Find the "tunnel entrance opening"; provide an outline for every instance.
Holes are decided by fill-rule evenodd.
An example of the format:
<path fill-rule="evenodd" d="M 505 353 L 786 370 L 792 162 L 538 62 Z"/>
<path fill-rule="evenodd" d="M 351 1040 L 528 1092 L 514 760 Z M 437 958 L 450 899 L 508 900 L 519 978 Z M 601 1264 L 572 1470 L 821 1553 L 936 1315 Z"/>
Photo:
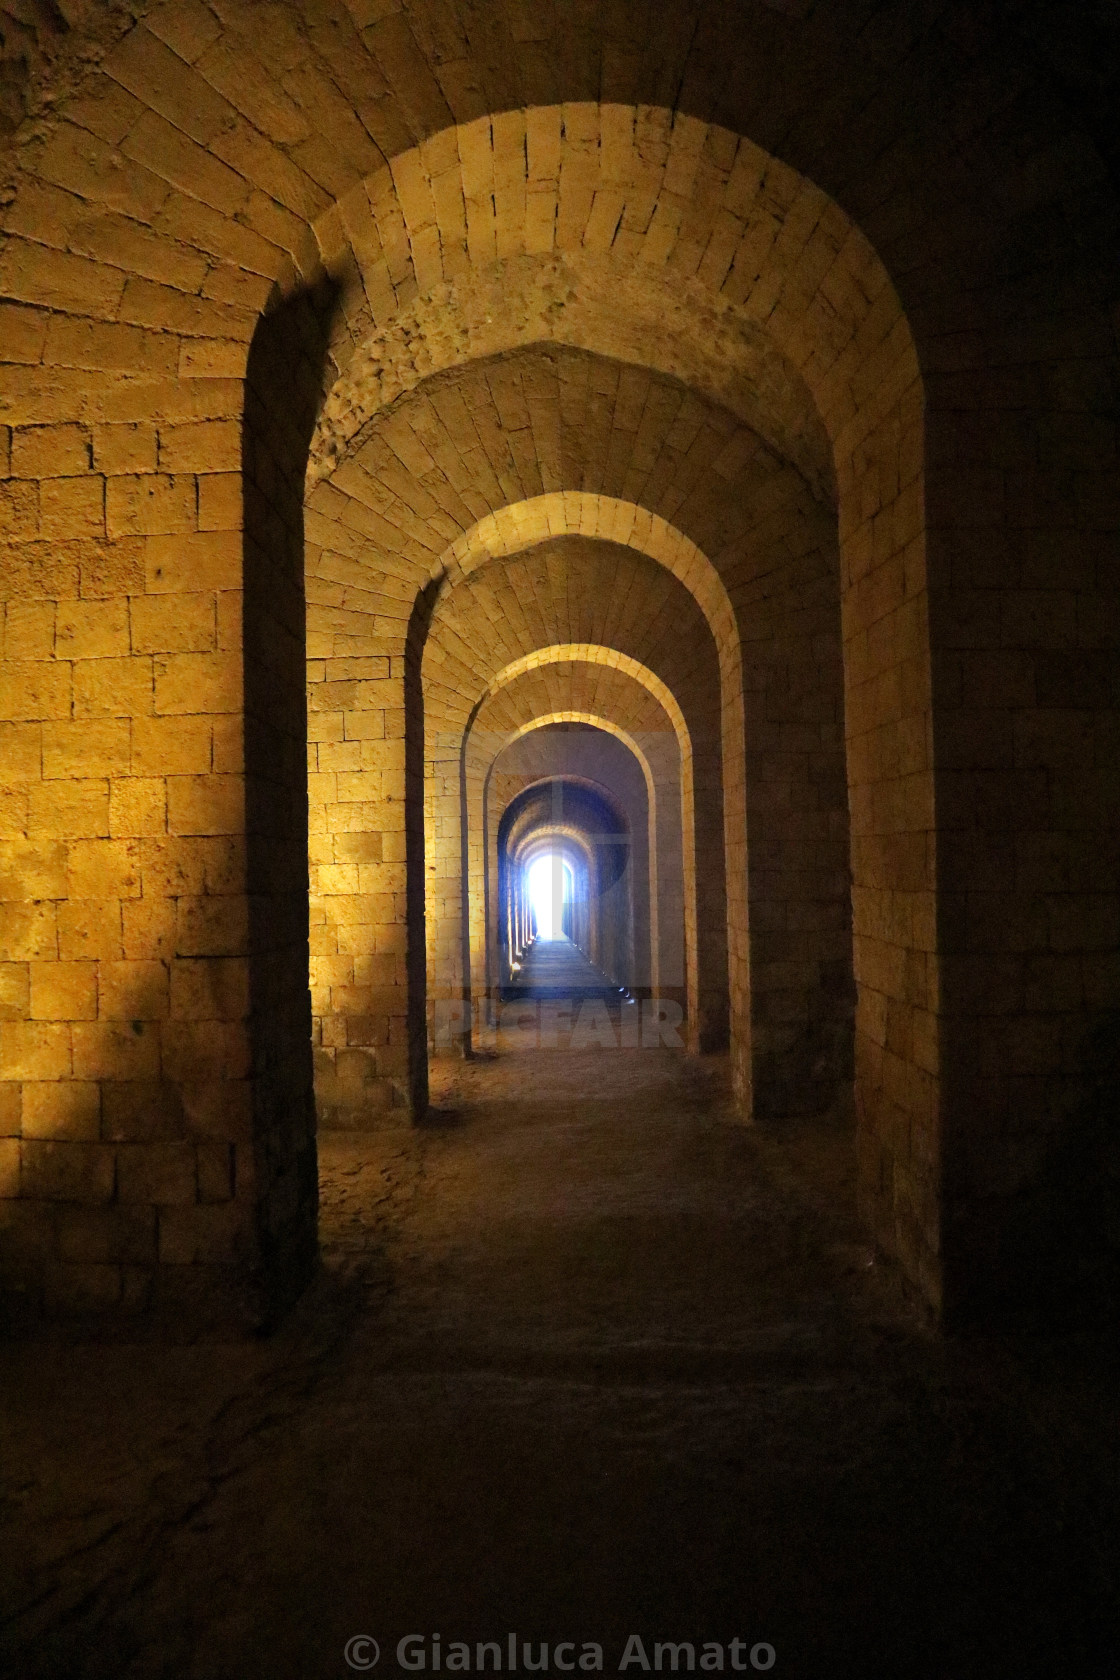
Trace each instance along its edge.
<path fill-rule="evenodd" d="M 573 879 L 571 869 L 558 853 L 547 853 L 530 864 L 526 872 L 526 884 L 530 906 L 533 938 L 547 942 L 569 939 L 572 916 Z"/>

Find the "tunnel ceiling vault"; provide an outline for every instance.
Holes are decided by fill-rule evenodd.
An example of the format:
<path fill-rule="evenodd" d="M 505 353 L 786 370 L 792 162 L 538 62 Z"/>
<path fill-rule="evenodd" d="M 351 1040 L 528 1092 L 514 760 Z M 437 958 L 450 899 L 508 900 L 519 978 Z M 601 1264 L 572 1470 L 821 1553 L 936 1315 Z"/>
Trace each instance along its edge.
<path fill-rule="evenodd" d="M 442 595 L 477 568 L 495 559 L 512 558 L 543 541 L 565 535 L 576 535 L 619 544 L 657 561 L 687 588 L 700 605 L 715 638 L 722 672 L 733 676 L 738 670 L 738 638 L 733 609 L 724 583 L 713 564 L 692 541 L 663 518 L 627 500 L 588 490 L 549 492 L 510 505 L 482 519 L 445 551 L 436 574 Z"/>
<path fill-rule="evenodd" d="M 639 788 L 644 796 L 646 781 L 639 756 L 617 732 L 618 726 L 604 728 L 601 722 L 559 721 L 546 712 L 539 717 L 534 709 L 527 728 L 521 727 L 508 731 L 488 770 L 489 796 L 497 809 L 499 782 L 504 787 L 527 788 L 559 776 L 606 792 L 607 797 L 620 798 L 628 812 L 632 807 L 632 793 Z"/>
<path fill-rule="evenodd" d="M 588 799 L 598 801 L 606 809 L 618 832 L 628 832 L 629 822 L 624 810 L 607 784 L 574 769 L 559 768 L 531 777 L 519 791 L 517 798 L 528 802 L 532 799 L 550 799 L 550 814 L 562 813 L 568 810 L 568 789 L 572 790 L 577 801 Z M 588 739 L 596 732 L 588 730 L 580 732 Z"/>
<path fill-rule="evenodd" d="M 679 737 L 673 719 L 652 689 L 617 664 L 594 664 L 578 658 L 535 663 L 488 694 L 473 721 L 467 743 L 467 772 L 487 763 L 514 738 L 530 730 L 564 722 L 581 723 L 593 717 L 604 721 L 593 726 L 623 728 L 635 739 L 653 738 L 667 742 L 676 751 Z"/>
<path fill-rule="evenodd" d="M 734 613 L 752 613 L 793 566 L 806 573 L 835 573 L 836 519 L 812 499 L 798 474 L 760 447 L 754 434 L 677 384 L 584 354 L 522 351 L 506 360 L 471 366 L 401 399 L 379 422 L 378 434 L 309 497 L 306 514 L 309 626 L 317 648 L 334 653 L 334 638 L 366 638 L 369 653 L 400 649 L 416 591 L 442 572 L 446 594 L 470 567 L 568 531 L 605 536 L 649 554 L 691 590 L 706 615 L 731 689 L 739 684 L 739 642 Z"/>
<path fill-rule="evenodd" d="M 344 340 L 345 364 L 325 398 L 311 451 L 309 484 L 330 476 L 339 462 L 364 443 L 376 427 L 376 415 L 399 395 L 459 364 L 540 346 L 581 350 L 673 378 L 726 409 L 770 451 L 796 468 L 819 501 L 835 501 L 835 478 L 830 441 L 804 381 L 794 363 L 769 340 L 763 327 L 726 302 L 721 304 L 697 278 L 647 266 L 637 273 L 625 259 L 575 248 L 563 255 L 551 252 L 519 255 L 479 266 L 416 297 L 388 323 L 354 345 Z"/>
<path fill-rule="evenodd" d="M 573 756 L 566 764 L 563 759 L 542 774 L 522 768 L 519 787 L 497 814 L 499 821 L 511 812 L 531 809 L 535 820 L 566 820 L 590 801 L 598 801 L 604 812 L 602 832 L 628 836 L 630 824 L 625 805 L 608 784 L 584 773 L 584 765 Z M 495 759 L 491 773 L 516 777 L 517 771 L 508 763 L 503 766 Z M 590 738 L 597 731 L 585 730 L 583 739 Z"/>
<path fill-rule="evenodd" d="M 192 0 L 66 0 L 64 5 L 0 0 L 2 88 L 0 103 L 0 166 L 14 175 L 30 140 L 52 137 L 66 118 L 92 123 L 135 103 L 161 109 L 149 86 L 157 69 L 188 102 L 196 79 L 210 99 L 193 101 L 205 113 L 242 114 L 267 140 L 312 209 L 394 155 L 457 122 L 567 99 L 628 100 L 655 107 L 675 90 L 682 111 L 766 138 L 781 135 L 786 155 L 866 219 L 876 199 L 860 181 L 858 162 L 867 141 L 860 114 L 882 153 L 916 112 L 936 111 L 921 146 L 898 159 L 903 182 L 918 181 L 939 162 L 948 175 L 959 136 L 973 134 L 968 114 L 1015 86 L 1039 129 L 1080 129 L 1115 164 L 1111 95 L 1120 81 L 1116 32 L 1094 8 L 1074 9 L 1057 20 L 1047 0 L 1025 0 L 1013 9 L 977 9 L 964 28 L 955 10 L 924 15 L 926 53 L 915 53 L 912 13 L 902 1 L 879 8 L 880 28 L 864 29 L 865 13 L 847 4 L 776 0 L 728 8 L 718 0 L 646 0 L 639 41 L 627 0 L 610 0 L 575 14 L 560 0 L 536 0 L 531 31 L 504 7 L 485 26 L 433 0 L 371 6 L 364 0 L 309 0 L 269 6 L 266 30 L 256 0 L 226 0 L 205 7 Z M 236 150 L 237 131 L 217 136 L 219 150 Z M 836 64 L 848 67 L 852 86 L 837 85 Z M 169 48 L 173 76 L 157 54 Z"/>
<path fill-rule="evenodd" d="M 501 561 L 474 573 L 442 601 L 426 642 L 423 671 L 426 705 L 443 726 L 466 725 L 470 713 L 491 685 L 536 659 L 543 663 L 558 656 L 548 650 L 563 648 L 597 649 L 586 657 L 605 663 L 611 653 L 651 671 L 695 718 L 703 713 L 718 731 L 720 701 L 718 659 L 709 630 L 693 598 L 665 570 L 629 549 L 568 537 L 545 544 L 514 561 Z"/>
<path fill-rule="evenodd" d="M 647 814 L 656 815 L 657 792 L 648 758 L 638 738 L 619 724 L 597 712 L 538 713 L 535 704 L 527 721 L 508 731 L 486 771 L 484 789 L 484 811 L 504 811 L 510 792 L 547 775 L 564 774 L 613 788 L 631 810 L 637 798 L 645 801 Z"/>
<path fill-rule="evenodd" d="M 890 330 L 906 332 L 900 305 L 873 247 L 826 192 L 742 136 L 662 109 L 574 104 L 529 109 L 447 130 L 351 191 L 314 225 L 325 267 L 342 291 L 331 348 L 341 375 L 326 400 L 314 451 L 315 471 L 324 471 L 385 401 L 423 376 L 475 356 L 549 340 L 612 353 L 707 389 L 761 432 L 780 456 L 797 460 L 820 496 L 834 490 L 831 450 L 851 415 L 851 396 L 838 372 L 874 310 Z"/>
<path fill-rule="evenodd" d="M 687 580 L 715 625 L 726 616 L 726 589 L 749 591 L 784 559 L 835 547 L 835 516 L 815 501 L 799 472 L 784 464 L 729 412 L 665 376 L 577 350 L 534 347 L 437 376 L 384 411 L 363 444 L 308 495 L 306 522 L 311 600 L 352 592 L 354 608 L 400 614 L 409 593 L 437 575 L 463 572 L 520 526 L 520 543 L 595 523 L 627 540 L 626 517 L 635 543 Z M 619 506 L 644 510 L 644 522 Z"/>
<path fill-rule="evenodd" d="M 505 846 L 511 857 L 539 829 L 577 828 L 589 839 L 609 838 L 611 844 L 629 840 L 630 825 L 623 809 L 606 789 L 562 773 L 523 789 L 510 801 L 499 819 L 499 843 Z"/>

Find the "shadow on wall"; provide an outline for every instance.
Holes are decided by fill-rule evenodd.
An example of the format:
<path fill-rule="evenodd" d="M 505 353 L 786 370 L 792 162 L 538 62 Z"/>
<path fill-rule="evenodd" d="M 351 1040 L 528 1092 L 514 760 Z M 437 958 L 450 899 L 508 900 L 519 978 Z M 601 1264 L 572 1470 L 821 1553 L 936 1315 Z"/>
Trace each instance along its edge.
<path fill-rule="evenodd" d="M 11 1291 L 13 1320 L 30 1323 L 43 1306 L 51 1316 L 151 1312 L 172 1335 L 211 1323 L 259 1330 L 273 1321 L 306 1283 L 316 1260 L 317 1179 L 309 993 L 303 498 L 308 450 L 320 397 L 334 290 L 327 286 L 275 307 L 257 326 L 248 360 L 243 429 L 243 619 L 244 783 L 234 761 L 198 777 L 197 821 L 144 847 L 116 874 L 106 911 L 77 897 L 72 959 L 57 965 L 67 993 L 52 1009 L 44 996 L 16 1057 L 7 1057 L 0 1106 L 0 1164 L 18 1159 L 17 1191 L 0 1203 L 0 1286 Z M 120 900 L 146 904 L 156 928 L 174 927 L 174 943 L 142 960 L 120 961 Z M 73 879 L 59 874 L 57 896 L 63 898 Z"/>
<path fill-rule="evenodd" d="M 1031 1280 L 1045 1318 L 1051 1322 L 1066 1320 L 1076 1325 L 1113 1320 L 1120 1303 L 1120 1013 L 1108 1013 L 1087 1036 L 1083 1054 L 1081 1088 L 1050 1153 L 1031 1188 L 1029 1206 L 1035 1214 L 1035 1229 L 1024 1232 L 1023 1254 L 1012 1259 L 1028 1276 L 1032 1263 L 1036 1276 Z"/>
<path fill-rule="evenodd" d="M 1082 1043 L 1078 1086 L 1055 1119 L 1053 1141 L 1015 1199 L 1000 1228 L 998 1263 L 989 1269 L 998 1284 L 986 1297 L 975 1301 L 975 1319 L 1050 1334 L 1113 1326 L 1120 1307 L 1120 1013 L 1111 1012 L 1101 1017 Z"/>
<path fill-rule="evenodd" d="M 257 1259 L 274 1303 L 281 1306 L 303 1287 L 315 1263 L 317 1248 L 317 1175 L 309 973 L 307 720 L 304 522 L 305 481 L 311 440 L 322 397 L 329 331 L 337 300 L 337 286 L 327 281 L 280 304 L 262 319 L 253 338 L 247 369 L 243 439 L 244 537 L 243 609 L 249 986 L 252 1048 L 254 1166 L 257 1195 Z"/>
<path fill-rule="evenodd" d="M 849 959 L 820 960 L 815 991 L 806 990 L 796 1004 L 797 1021 L 791 1026 L 784 1020 L 785 999 L 779 991 L 766 998 L 758 1012 L 766 1027 L 765 1046 L 755 1052 L 754 1119 L 776 1120 L 852 1110 L 853 1097 L 856 988 Z"/>
<path fill-rule="evenodd" d="M 410 1103 L 413 1120 L 420 1121 L 426 1115 L 429 1101 L 428 1078 L 427 965 L 424 799 L 425 795 L 423 653 L 440 592 L 440 579 L 431 579 L 418 594 L 411 613 L 406 636 L 404 681 L 405 699 L 405 785 L 407 954 L 409 1077 Z M 463 971 L 469 974 L 469 954 Z"/>

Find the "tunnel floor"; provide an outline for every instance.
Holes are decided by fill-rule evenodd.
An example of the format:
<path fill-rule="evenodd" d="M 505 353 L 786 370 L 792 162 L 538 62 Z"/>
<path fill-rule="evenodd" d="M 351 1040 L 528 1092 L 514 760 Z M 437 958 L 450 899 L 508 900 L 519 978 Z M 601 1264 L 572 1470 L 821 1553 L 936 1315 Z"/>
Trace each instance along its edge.
<path fill-rule="evenodd" d="M 566 998 L 578 1001 L 594 998 L 617 1000 L 622 989 L 567 936 L 559 935 L 549 939 L 535 938 L 523 953 L 519 974 L 502 988 L 503 1000 L 527 999 Z"/>
<path fill-rule="evenodd" d="M 508 1636 L 532 1644 L 575 1641 L 547 1671 L 598 1644 L 604 1673 L 646 1673 L 630 1635 L 655 1673 L 655 1641 L 721 1648 L 724 1671 L 757 1672 L 774 1648 L 776 1674 L 815 1680 L 1106 1675 L 1119 1649 L 1115 1368 L 1094 1341 L 958 1342 L 930 1337 L 863 1243 L 852 1209 L 851 1136 L 835 1118 L 748 1130 L 731 1121 L 724 1063 L 658 1051 L 516 1051 L 434 1069 L 435 1108 L 424 1127 L 321 1138 L 323 1270 L 290 1317 L 267 1342 L 241 1346 L 19 1345 L 5 1349 L 0 1381 L 6 1672 L 49 1680 L 346 1676 L 346 1641 L 365 1634 L 380 1642 L 379 1674 L 395 1675 L 401 1636 L 423 1634 L 429 1675 L 437 1632 L 447 1673 L 452 1641 L 498 1641 L 508 1673 Z"/>

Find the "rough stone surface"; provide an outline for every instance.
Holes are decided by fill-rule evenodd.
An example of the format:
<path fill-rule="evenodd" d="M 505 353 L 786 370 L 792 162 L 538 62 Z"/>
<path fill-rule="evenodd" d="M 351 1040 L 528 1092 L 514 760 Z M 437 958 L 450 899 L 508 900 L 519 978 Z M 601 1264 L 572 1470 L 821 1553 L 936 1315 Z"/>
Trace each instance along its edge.
<path fill-rule="evenodd" d="M 315 1244 L 307 873 L 316 870 L 320 1100 L 365 1113 L 423 1109 L 427 1075 L 424 646 L 436 610 L 479 564 L 515 570 L 530 546 L 570 536 L 623 544 L 668 570 L 694 598 L 719 655 L 720 718 L 692 748 L 720 762 L 721 824 L 697 826 L 694 1019 L 729 1037 L 743 1114 L 809 1107 L 852 1064 L 864 1218 L 934 1306 L 999 1314 L 1030 1282 L 1039 1240 L 1083 1224 L 1070 1159 L 1106 1186 L 1096 1057 L 1120 1010 L 1120 785 L 1117 716 L 1117 45 L 1109 8 L 874 0 L 446 3 L 442 0 L 3 1 L 0 11 L 0 1016 L 0 1269 L 19 1310 L 123 1310 L 211 1294 L 280 1302 L 307 1276 Z M 473 968 L 469 833 L 448 893 L 461 991 Z M 705 993 L 704 947 L 718 921 L 727 977 Z M 307 745 L 326 761 L 312 770 L 318 856 L 308 857 Z M 323 690 L 327 737 L 311 739 L 304 687 Z M 214 1202 L 212 1147 L 228 1161 L 228 1199 Z M 107 1209 L 96 1241 L 80 1221 L 90 1206 Z M 134 1247 L 137 1207 L 156 1246 Z"/>
<path fill-rule="evenodd" d="M 933 1340 L 880 1275 L 855 1219 L 850 1133 L 836 1121 L 748 1131 L 733 1123 L 725 1066 L 660 1051 L 554 1050 L 438 1067 L 430 1125 L 323 1144 L 324 1272 L 278 1335 L 258 1345 L 29 1347 L 11 1349 L 4 1365 L 3 1652 L 10 1669 L 34 1680 L 281 1675 L 310 1680 L 344 1673 L 343 1644 L 357 1632 L 378 1638 L 386 1671 L 403 1633 L 467 1640 L 598 1640 L 614 1673 L 630 1633 L 653 1640 L 770 1641 L 780 1672 L 804 1680 L 831 1674 L 998 1680 L 1049 1671 L 1084 1680 L 1107 1673 L 1117 1648 L 1114 1370 L 1093 1345 Z"/>

